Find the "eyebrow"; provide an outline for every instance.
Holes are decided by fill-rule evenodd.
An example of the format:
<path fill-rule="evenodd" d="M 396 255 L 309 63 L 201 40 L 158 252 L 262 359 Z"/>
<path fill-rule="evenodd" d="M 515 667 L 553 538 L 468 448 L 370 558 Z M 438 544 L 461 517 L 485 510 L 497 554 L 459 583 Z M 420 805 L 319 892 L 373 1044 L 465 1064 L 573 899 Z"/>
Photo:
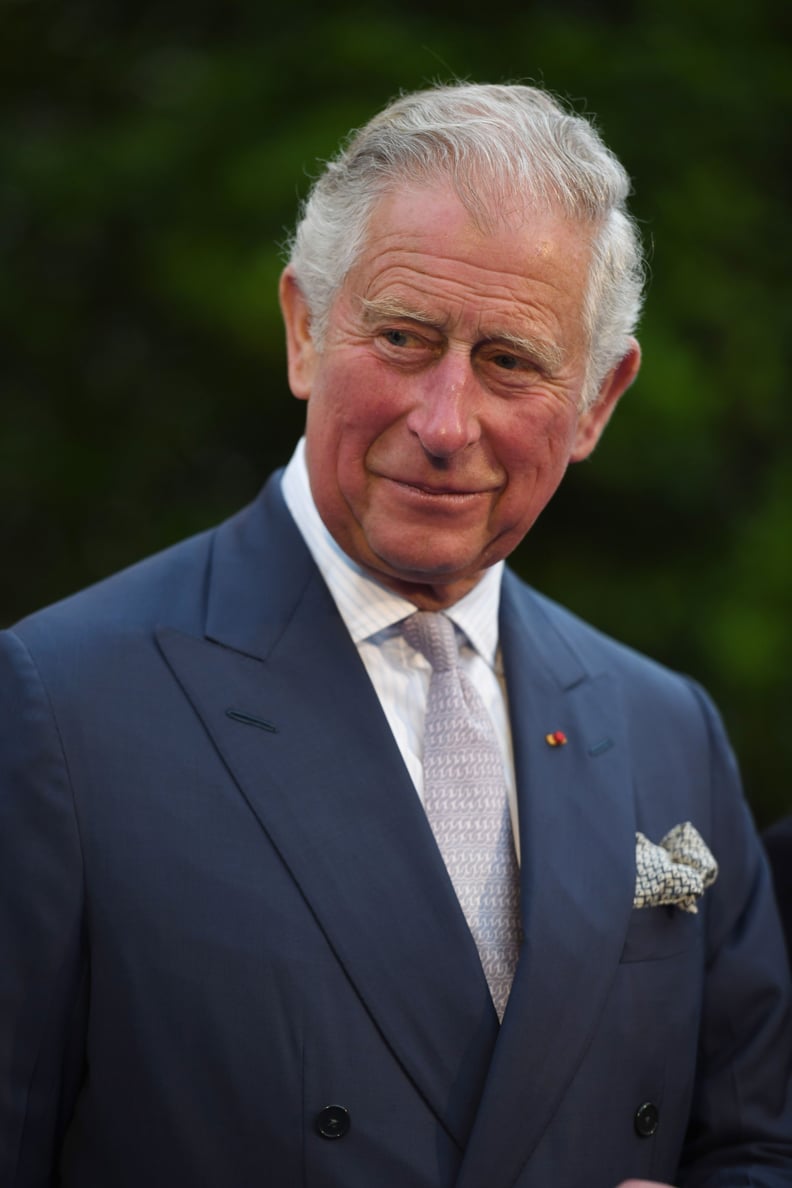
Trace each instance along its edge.
<path fill-rule="evenodd" d="M 552 372 L 560 368 L 565 359 L 565 351 L 544 339 L 521 336 L 505 331 L 499 331 L 485 336 L 482 340 L 482 344 L 499 345 L 535 359 L 543 369 Z M 447 324 L 430 311 L 407 304 L 396 297 L 386 297 L 380 300 L 372 300 L 359 296 L 366 324 L 371 325 L 381 318 L 397 318 L 429 326 L 443 333 Z"/>
<path fill-rule="evenodd" d="M 365 321 L 371 324 L 382 318 L 400 318 L 421 323 L 442 330 L 445 322 L 438 321 L 435 315 L 427 310 L 410 305 L 394 297 L 387 297 L 380 300 L 373 300 L 363 297 L 358 297 L 363 309 Z"/>
<path fill-rule="evenodd" d="M 518 353 L 527 355 L 536 360 L 544 370 L 551 373 L 559 369 L 565 360 L 565 352 L 559 347 L 543 339 L 517 336 L 507 332 L 500 332 L 486 337 L 486 342 L 492 345 L 498 345 L 502 344 Z"/>

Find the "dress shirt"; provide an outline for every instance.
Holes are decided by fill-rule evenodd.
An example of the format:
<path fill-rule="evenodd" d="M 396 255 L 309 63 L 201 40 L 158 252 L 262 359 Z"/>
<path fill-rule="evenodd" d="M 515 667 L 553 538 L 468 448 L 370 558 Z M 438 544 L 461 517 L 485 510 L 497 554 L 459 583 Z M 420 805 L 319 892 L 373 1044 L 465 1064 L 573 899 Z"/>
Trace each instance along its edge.
<path fill-rule="evenodd" d="M 427 660 L 404 640 L 399 624 L 416 609 L 412 603 L 383 586 L 364 571 L 339 547 L 325 526 L 313 501 L 305 459 L 304 439 L 300 440 L 284 474 L 281 484 L 285 502 L 333 598 L 368 673 L 418 795 L 423 799 L 423 728 L 431 669 Z M 445 612 L 455 625 L 460 645 L 460 662 L 481 695 L 490 714 L 503 755 L 517 859 L 520 855 L 514 766 L 505 685 L 498 641 L 498 614 L 503 562 L 488 568 L 474 588 Z"/>

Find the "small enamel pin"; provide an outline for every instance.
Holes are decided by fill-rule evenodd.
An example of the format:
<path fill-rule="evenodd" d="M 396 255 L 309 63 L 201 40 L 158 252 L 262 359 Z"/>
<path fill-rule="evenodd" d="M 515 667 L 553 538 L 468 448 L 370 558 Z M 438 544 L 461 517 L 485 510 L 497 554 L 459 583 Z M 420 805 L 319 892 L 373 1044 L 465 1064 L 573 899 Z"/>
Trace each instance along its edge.
<path fill-rule="evenodd" d="M 567 741 L 567 738 L 563 731 L 557 730 L 556 731 L 545 734 L 545 740 L 548 746 L 555 747 L 566 745 Z"/>

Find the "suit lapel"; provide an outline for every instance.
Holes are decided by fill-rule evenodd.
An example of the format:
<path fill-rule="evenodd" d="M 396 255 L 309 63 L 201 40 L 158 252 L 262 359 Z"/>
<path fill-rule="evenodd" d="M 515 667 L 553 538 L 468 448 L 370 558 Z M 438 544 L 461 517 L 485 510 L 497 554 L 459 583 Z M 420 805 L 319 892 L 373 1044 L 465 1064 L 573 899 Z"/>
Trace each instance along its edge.
<path fill-rule="evenodd" d="M 615 974 L 633 901 L 635 825 L 623 716 L 608 675 L 588 676 L 555 627 L 531 596 L 516 594 L 516 580 L 506 574 L 502 599 L 501 634 L 509 695 L 519 796 L 522 861 L 522 906 L 525 938 L 514 984 L 478 1116 L 456 1188 L 511 1188 L 555 1111 L 584 1054 Z M 566 745 L 548 746 L 544 735 L 560 729 L 568 739 Z"/>
<path fill-rule="evenodd" d="M 160 646 L 253 813 L 286 864 L 362 1001 L 405 1070 L 460 1148 L 466 1146 L 498 1030 L 479 960 L 426 819 L 366 673 L 331 598 L 281 500 L 279 488 L 272 482 L 262 501 L 217 531 L 208 596 L 207 639 L 197 639 L 166 629 L 159 633 Z"/>

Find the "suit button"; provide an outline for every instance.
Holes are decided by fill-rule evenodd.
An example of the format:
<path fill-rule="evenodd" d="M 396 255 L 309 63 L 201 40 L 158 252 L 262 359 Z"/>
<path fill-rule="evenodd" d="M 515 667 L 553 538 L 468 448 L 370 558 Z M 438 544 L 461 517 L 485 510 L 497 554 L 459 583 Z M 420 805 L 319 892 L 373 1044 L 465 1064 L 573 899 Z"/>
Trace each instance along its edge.
<path fill-rule="evenodd" d="M 338 1105 L 329 1105 L 321 1110 L 316 1116 L 315 1125 L 317 1132 L 321 1137 L 328 1139 L 338 1139 L 346 1135 L 350 1128 L 351 1122 L 349 1112 L 345 1107 Z"/>
<path fill-rule="evenodd" d="M 651 1102 L 644 1102 L 637 1110 L 634 1116 L 634 1125 L 636 1133 L 641 1137 L 651 1137 L 656 1132 L 659 1122 L 659 1113 L 657 1107 Z"/>

